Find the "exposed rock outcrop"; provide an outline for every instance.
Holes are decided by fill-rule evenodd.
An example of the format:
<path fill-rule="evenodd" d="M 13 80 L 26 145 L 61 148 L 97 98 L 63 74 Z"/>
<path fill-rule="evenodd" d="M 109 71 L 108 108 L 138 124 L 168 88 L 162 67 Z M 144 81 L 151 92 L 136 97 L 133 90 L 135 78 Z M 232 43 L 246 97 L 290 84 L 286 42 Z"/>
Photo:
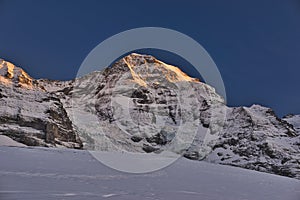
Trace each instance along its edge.
<path fill-rule="evenodd" d="M 82 148 L 82 144 L 75 130 L 71 121 L 68 116 L 62 103 L 56 95 L 46 91 L 44 87 L 40 85 L 38 81 L 33 79 L 21 69 L 9 63 L 2 60 L 0 66 L 1 73 L 0 88 L 1 93 L 0 104 L 0 134 L 8 136 L 19 142 L 23 143 L 29 146 L 46 146 L 50 147 L 59 146 L 63 146 L 71 148 Z"/>

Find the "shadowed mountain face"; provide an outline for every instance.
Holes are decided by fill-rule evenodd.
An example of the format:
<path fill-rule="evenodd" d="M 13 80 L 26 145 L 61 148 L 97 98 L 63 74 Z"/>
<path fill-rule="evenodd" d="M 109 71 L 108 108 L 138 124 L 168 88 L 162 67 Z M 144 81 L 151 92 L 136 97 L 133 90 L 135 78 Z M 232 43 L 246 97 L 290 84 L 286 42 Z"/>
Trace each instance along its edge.
<path fill-rule="evenodd" d="M 72 148 L 82 148 L 90 150 L 142 152 L 147 153 L 169 151 L 182 155 L 190 159 L 201 160 L 246 168 L 293 177 L 300 178 L 300 155 L 299 116 L 289 116 L 280 120 L 271 109 L 256 105 L 249 107 L 230 108 L 226 106 L 223 99 L 208 85 L 188 76 L 178 68 L 164 63 L 148 55 L 132 54 L 121 59 L 111 67 L 99 72 L 93 72 L 83 77 L 70 81 L 35 80 L 21 69 L 5 61 L 0 59 L 0 133 L 10 137 L 19 142 L 32 146 L 60 146 Z"/>

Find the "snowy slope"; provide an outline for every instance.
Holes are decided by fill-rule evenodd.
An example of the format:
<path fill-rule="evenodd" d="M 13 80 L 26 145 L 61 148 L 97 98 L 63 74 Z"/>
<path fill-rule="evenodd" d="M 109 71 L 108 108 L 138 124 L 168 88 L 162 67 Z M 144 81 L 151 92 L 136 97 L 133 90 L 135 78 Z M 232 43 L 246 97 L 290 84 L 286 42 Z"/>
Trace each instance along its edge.
<path fill-rule="evenodd" d="M 294 128 L 298 133 L 299 136 L 300 134 L 300 115 L 290 115 L 286 116 L 282 119 L 284 120 L 291 124 L 291 126 L 292 124 Z"/>
<path fill-rule="evenodd" d="M 17 142 L 14 140 L 4 135 L 0 135 L 0 146 L 11 146 L 18 147 L 16 146 L 20 147 L 24 147 L 27 146 L 21 143 Z"/>
<path fill-rule="evenodd" d="M 155 200 L 231 200 L 235 199 L 260 200 L 298 200 L 300 197 L 300 182 L 299 180 L 268 174 L 232 167 L 211 164 L 203 162 L 191 161 L 183 158 L 167 168 L 156 172 L 137 175 L 118 172 L 104 166 L 94 159 L 87 151 L 54 149 L 44 148 L 24 148 L 0 147 L 0 155 L 1 159 L 0 166 L 0 196 L 1 200 L 14 200 L 18 199 L 29 200 L 35 200 L 39 199 L 48 200 L 68 199 L 77 200 L 88 199 L 86 200 L 98 199 L 139 200 L 144 199 Z"/>

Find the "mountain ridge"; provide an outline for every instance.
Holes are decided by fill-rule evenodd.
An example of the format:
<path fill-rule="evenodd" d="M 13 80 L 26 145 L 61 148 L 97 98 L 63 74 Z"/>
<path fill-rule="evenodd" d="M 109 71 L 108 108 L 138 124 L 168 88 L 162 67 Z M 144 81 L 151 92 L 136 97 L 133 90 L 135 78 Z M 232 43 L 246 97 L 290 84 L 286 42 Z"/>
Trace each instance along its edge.
<path fill-rule="evenodd" d="M 298 117 L 288 117 L 281 119 L 277 117 L 272 109 L 257 105 L 249 107 L 227 107 L 222 97 L 216 93 L 215 89 L 208 85 L 188 76 L 178 68 L 159 61 L 152 56 L 132 54 L 121 59 L 108 68 L 68 81 L 59 81 L 43 79 L 33 79 L 26 72 L 14 73 L 8 68 L 19 69 L 10 63 L 0 59 L 1 78 L 0 83 L 0 134 L 6 135 L 19 142 L 32 146 L 41 146 L 77 148 L 82 148 L 90 150 L 115 151 L 149 152 L 172 151 L 194 160 L 205 160 L 209 162 L 235 166 L 292 177 L 300 178 L 299 159 L 300 143 Z"/>

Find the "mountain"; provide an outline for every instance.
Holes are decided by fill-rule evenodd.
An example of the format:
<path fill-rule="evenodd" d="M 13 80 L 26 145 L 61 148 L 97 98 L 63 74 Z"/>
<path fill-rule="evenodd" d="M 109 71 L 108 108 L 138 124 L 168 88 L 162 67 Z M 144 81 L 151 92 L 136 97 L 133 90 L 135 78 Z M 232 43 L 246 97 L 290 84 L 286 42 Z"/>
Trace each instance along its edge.
<path fill-rule="evenodd" d="M 244 107 L 236 108 L 231 108 L 227 114 L 227 118 L 224 130 L 221 134 L 221 136 L 213 147 L 213 151 L 206 157 L 206 160 L 211 162 L 241 167 L 266 172 L 270 172 L 281 175 L 300 178 L 299 152 L 300 142 L 299 132 L 296 132 L 292 125 L 286 121 L 278 118 L 271 109 L 256 105 L 254 105 L 249 108 Z"/>
<path fill-rule="evenodd" d="M 49 92 L 41 85 L 39 83 L 40 81 L 32 79 L 26 72 L 10 63 L 3 60 L 0 60 L 0 120 L 0 133 L 10 137 L 15 140 L 30 146 L 46 146 L 50 147 L 57 146 L 64 146 L 72 148 L 81 148 L 82 144 L 67 114 L 61 101 L 56 95 Z"/>
<path fill-rule="evenodd" d="M 79 78 L 69 81 L 34 80 L 23 70 L 4 60 L 0 60 L 0 107 L 0 133 L 26 145 L 35 146 L 52 146 L 107 151 L 152 152 L 159 153 L 165 151 L 171 151 L 193 160 L 204 160 L 210 162 L 240 167 L 292 177 L 300 179 L 300 151 L 299 116 L 289 116 L 282 119 L 278 118 L 271 109 L 258 105 L 254 105 L 250 107 L 227 107 L 223 98 L 217 94 L 214 88 L 196 79 L 189 77 L 178 68 L 162 62 L 149 55 L 130 54 L 102 71 L 96 71 Z"/>
<path fill-rule="evenodd" d="M 286 116 L 282 119 L 286 121 L 294 127 L 294 128 L 298 133 L 299 136 L 300 132 L 300 115 L 293 115 L 291 114 Z"/>

